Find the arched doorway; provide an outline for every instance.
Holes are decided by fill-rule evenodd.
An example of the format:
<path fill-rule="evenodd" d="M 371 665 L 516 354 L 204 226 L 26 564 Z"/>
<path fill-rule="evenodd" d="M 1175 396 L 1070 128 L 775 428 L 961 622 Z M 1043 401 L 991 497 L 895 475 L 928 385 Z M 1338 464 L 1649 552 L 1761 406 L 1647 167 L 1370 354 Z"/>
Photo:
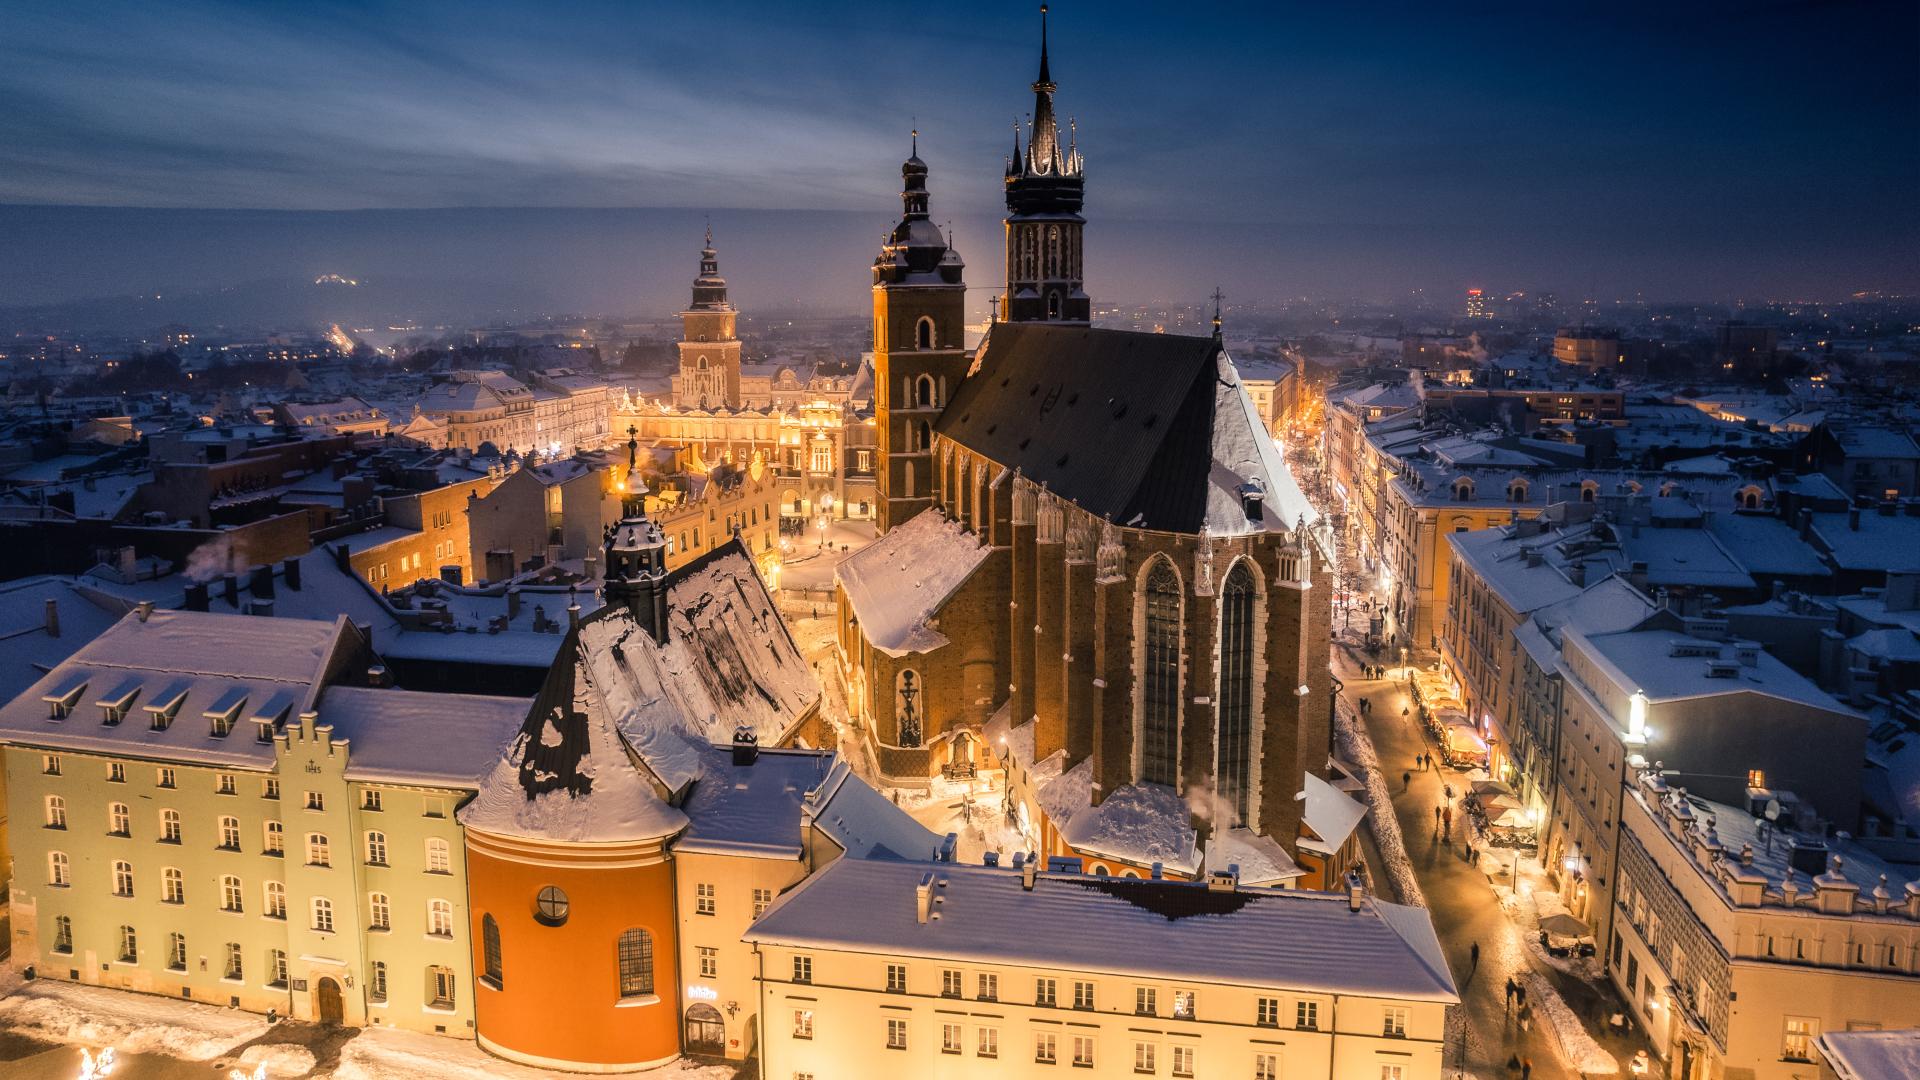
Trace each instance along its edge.
<path fill-rule="evenodd" d="M 315 1003 L 315 1011 L 318 1021 L 325 1024 L 341 1024 L 344 1019 L 343 999 L 340 984 L 331 977 L 322 977 L 317 980 L 314 993 Z"/>
<path fill-rule="evenodd" d="M 690 1005 L 686 1012 L 686 1052 L 694 1054 L 724 1055 L 726 1046 L 726 1031 L 724 1021 L 717 1009 L 707 1003 L 702 1002 Z"/>

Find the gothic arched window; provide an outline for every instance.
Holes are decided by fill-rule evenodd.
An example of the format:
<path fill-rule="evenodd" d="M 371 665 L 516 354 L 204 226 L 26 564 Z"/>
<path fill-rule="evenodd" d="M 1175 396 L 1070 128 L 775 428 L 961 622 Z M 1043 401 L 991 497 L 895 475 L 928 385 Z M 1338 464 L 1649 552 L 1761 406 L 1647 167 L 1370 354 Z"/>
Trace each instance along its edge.
<path fill-rule="evenodd" d="M 1229 572 L 1222 588 L 1220 639 L 1220 676 L 1218 726 L 1218 789 L 1235 825 L 1246 824 L 1250 811 L 1253 718 L 1255 583 L 1245 561 L 1236 563 Z"/>
<path fill-rule="evenodd" d="M 1050 279 L 1059 278 L 1061 268 L 1061 230 L 1056 224 L 1047 228 L 1047 241 L 1045 275 Z"/>
<path fill-rule="evenodd" d="M 933 319 L 923 316 L 918 322 L 916 328 L 916 348 L 924 350 L 933 348 L 935 329 Z"/>
<path fill-rule="evenodd" d="M 1181 613 L 1182 596 L 1179 578 L 1165 558 L 1157 560 L 1147 575 L 1144 594 L 1144 654 L 1141 711 L 1141 780 L 1174 786 L 1177 778 Z"/>
<path fill-rule="evenodd" d="M 931 377 L 927 375 L 921 375 L 913 384 L 913 407 L 918 408 L 927 408 L 935 405 L 934 383 Z"/>

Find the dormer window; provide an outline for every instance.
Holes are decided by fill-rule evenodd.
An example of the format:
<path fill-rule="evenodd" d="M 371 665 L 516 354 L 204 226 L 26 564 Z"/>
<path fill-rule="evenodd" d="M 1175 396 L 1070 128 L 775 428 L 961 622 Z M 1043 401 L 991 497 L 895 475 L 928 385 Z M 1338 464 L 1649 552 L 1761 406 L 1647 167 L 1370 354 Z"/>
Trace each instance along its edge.
<path fill-rule="evenodd" d="M 275 732 L 284 721 L 293 703 L 290 695 L 284 693 L 276 695 L 258 707 L 248 718 L 258 726 L 258 742 L 271 742 Z"/>
<path fill-rule="evenodd" d="M 86 689 L 88 684 L 85 678 L 71 682 L 66 688 L 45 694 L 42 700 L 50 705 L 50 719 L 61 720 L 70 716 L 78 701 Z"/>
<path fill-rule="evenodd" d="M 142 685 L 137 681 L 128 681 L 115 690 L 97 699 L 95 703 L 102 709 L 102 722 L 106 725 L 116 725 L 123 721 L 137 698 Z"/>
<path fill-rule="evenodd" d="M 1474 485 L 1471 479 L 1462 477 L 1456 480 L 1453 485 L 1453 496 L 1456 501 L 1467 501 L 1472 499 L 1474 494 Z"/>
<path fill-rule="evenodd" d="M 210 732 L 213 737 L 225 737 L 233 730 L 239 713 L 244 707 L 248 696 L 246 690 L 236 687 L 228 690 L 203 712 L 203 716 L 210 722 Z"/>
<path fill-rule="evenodd" d="M 189 689 L 186 684 L 178 684 L 164 691 L 142 708 L 150 715 L 150 729 L 156 731 L 165 731 L 170 725 L 186 697 Z"/>

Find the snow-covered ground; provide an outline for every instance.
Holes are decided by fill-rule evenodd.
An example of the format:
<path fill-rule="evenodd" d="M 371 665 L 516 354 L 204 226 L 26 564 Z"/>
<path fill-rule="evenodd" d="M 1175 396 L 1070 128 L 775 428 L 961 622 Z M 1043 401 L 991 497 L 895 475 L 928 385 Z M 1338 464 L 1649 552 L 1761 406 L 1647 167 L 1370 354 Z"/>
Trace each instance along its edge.
<path fill-rule="evenodd" d="M 575 1074 L 519 1066 L 488 1055 L 473 1042 L 379 1027 L 340 1031 L 339 1060 L 316 1073 L 316 1054 L 303 1043 L 315 1032 L 309 1026 L 289 1021 L 273 1026 L 259 1015 L 164 997 L 44 980 L 21 984 L 8 972 L 11 990 L 0 1002 L 0 1030 L 41 1041 L 98 1052 L 111 1046 L 123 1059 L 115 1080 L 141 1080 L 142 1076 L 161 1075 L 166 1062 L 210 1063 L 218 1070 L 240 1070 L 249 1077 L 262 1064 L 271 1080 L 311 1077 L 315 1080 L 558 1080 Z M 634 1075 L 650 1080 L 734 1080 L 738 1071 L 730 1066 L 702 1066 L 682 1062 Z M 165 1062 L 146 1063 L 139 1055 L 151 1055 Z M 10 1072 L 12 1063 L 0 1063 L 0 1073 Z"/>
<path fill-rule="evenodd" d="M 1336 709 L 1334 727 L 1337 752 L 1358 767 L 1367 789 L 1368 821 L 1398 899 L 1402 903 L 1425 908 L 1427 903 L 1409 858 L 1404 840 L 1371 738 L 1353 710 L 1343 700 Z"/>
<path fill-rule="evenodd" d="M 873 521 L 845 519 L 831 523 L 826 531 L 824 548 L 820 529 L 810 529 L 803 535 L 782 539 L 784 555 L 779 585 L 784 590 L 805 591 L 832 590 L 834 571 L 843 559 L 873 542 L 877 534 Z"/>
<path fill-rule="evenodd" d="M 1017 830 L 1008 823 L 1004 809 L 1004 788 L 986 781 L 954 781 L 936 778 L 929 789 L 882 789 L 922 825 L 939 835 L 958 833 L 958 860 L 978 864 L 986 851 L 999 852 L 1002 865 L 1010 865 L 1012 854 L 1027 847 Z"/>

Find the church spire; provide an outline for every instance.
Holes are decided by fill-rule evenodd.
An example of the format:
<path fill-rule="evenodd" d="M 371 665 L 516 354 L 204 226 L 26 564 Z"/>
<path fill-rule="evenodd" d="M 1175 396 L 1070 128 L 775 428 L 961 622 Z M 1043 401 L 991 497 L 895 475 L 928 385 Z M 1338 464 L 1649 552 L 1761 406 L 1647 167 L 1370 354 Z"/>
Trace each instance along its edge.
<path fill-rule="evenodd" d="M 1034 175 L 1061 175 L 1065 172 L 1059 144 L 1057 121 L 1054 114 L 1052 95 L 1057 88 L 1050 76 L 1047 45 L 1047 5 L 1041 6 L 1042 22 L 1042 45 L 1039 76 L 1032 86 L 1035 97 L 1035 106 L 1027 154 L 1027 173 Z"/>
<path fill-rule="evenodd" d="M 700 255 L 700 272 L 692 287 L 692 302 L 689 310 L 723 310 L 729 308 L 726 280 L 718 273 L 717 254 L 714 248 L 710 220 L 706 226 L 704 243 Z"/>
<path fill-rule="evenodd" d="M 1006 247 L 1007 291 L 1000 304 L 1000 318 L 1009 321 L 1058 321 L 1084 324 L 1090 322 L 1090 301 L 1084 290 L 1081 235 L 1084 221 L 1080 215 L 1084 193 L 1083 163 L 1077 147 L 1077 130 L 1063 143 L 1053 99 L 1057 86 L 1051 74 L 1048 8 L 1043 3 L 1041 53 L 1037 79 L 1031 85 L 1035 107 L 1028 121 L 1026 144 L 1022 152 L 1019 125 L 1015 124 L 1015 150 L 1005 178 L 1007 217 Z"/>

